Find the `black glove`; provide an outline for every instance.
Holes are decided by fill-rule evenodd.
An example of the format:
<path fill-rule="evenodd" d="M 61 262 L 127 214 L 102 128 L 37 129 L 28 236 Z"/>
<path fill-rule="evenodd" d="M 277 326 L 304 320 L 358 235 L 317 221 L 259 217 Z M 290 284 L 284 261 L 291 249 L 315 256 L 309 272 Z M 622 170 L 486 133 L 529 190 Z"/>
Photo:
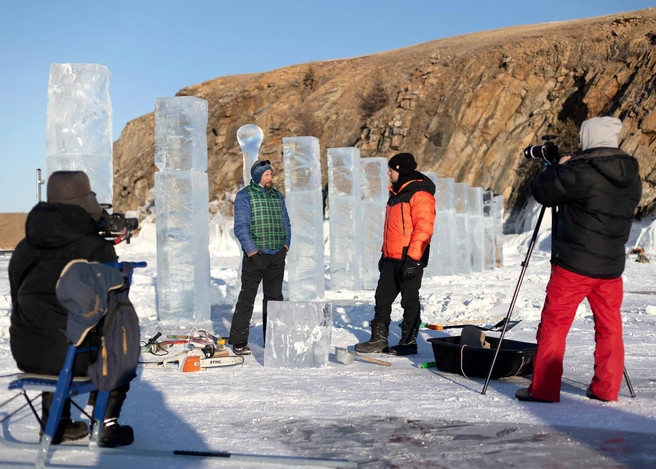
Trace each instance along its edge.
<path fill-rule="evenodd" d="M 382 255 L 378 262 L 378 269 L 380 273 L 382 271 L 383 263 L 384 259 Z"/>
<path fill-rule="evenodd" d="M 401 267 L 401 274 L 402 280 L 407 281 L 413 279 L 423 271 L 423 265 L 419 262 L 411 259 L 407 259 Z"/>

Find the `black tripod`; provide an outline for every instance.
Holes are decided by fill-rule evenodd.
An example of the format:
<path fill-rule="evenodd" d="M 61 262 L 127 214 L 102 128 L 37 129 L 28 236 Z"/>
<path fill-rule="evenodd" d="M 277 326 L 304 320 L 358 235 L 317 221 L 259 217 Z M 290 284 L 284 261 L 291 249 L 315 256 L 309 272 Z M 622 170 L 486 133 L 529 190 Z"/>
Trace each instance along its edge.
<path fill-rule="evenodd" d="M 503 327 L 501 333 L 492 361 L 484 386 L 482 390 L 481 394 L 485 395 L 498 355 L 511 315 L 515 305 L 522 282 L 528 267 L 529 261 L 533 251 L 546 208 L 546 206 L 542 206 L 528 249 L 526 256 L 522 264 L 522 268 L 509 308 L 507 315 L 503 323 Z M 631 382 L 625 367 L 624 366 L 623 374 L 632 399 L 636 396 Z"/>

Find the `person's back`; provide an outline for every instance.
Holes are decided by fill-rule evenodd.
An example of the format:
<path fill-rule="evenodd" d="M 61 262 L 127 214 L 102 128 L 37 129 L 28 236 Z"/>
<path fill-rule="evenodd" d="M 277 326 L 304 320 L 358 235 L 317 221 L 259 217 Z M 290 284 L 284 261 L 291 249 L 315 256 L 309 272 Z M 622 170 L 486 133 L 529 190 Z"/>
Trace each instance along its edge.
<path fill-rule="evenodd" d="M 19 368 L 25 371 L 57 374 L 63 364 L 67 347 L 66 339 L 62 331 L 66 329 L 67 313 L 55 296 L 55 285 L 64 266 L 73 259 L 81 259 L 100 262 L 117 262 L 117 257 L 111 244 L 99 236 L 95 221 L 85 210 L 78 206 L 67 204 L 50 204 L 42 202 L 35 206 L 28 216 L 26 224 L 26 237 L 17 246 L 10 261 L 9 268 L 12 302 L 10 337 L 11 350 Z M 76 370 L 83 373 L 88 364 L 84 357 L 76 363 Z"/>
<path fill-rule="evenodd" d="M 582 152 L 569 159 L 564 166 L 553 172 L 547 172 L 532 183 L 532 193 L 538 202 L 547 206 L 558 206 L 554 229 L 552 251 L 552 262 L 574 272 L 596 278 L 616 278 L 622 274 L 625 264 L 625 245 L 628 239 L 635 208 L 639 202 L 641 194 L 641 184 L 637 160 L 617 147 L 617 143 L 609 142 L 607 134 L 620 130 L 606 127 L 619 124 L 595 117 L 582 125 L 581 136 Z"/>

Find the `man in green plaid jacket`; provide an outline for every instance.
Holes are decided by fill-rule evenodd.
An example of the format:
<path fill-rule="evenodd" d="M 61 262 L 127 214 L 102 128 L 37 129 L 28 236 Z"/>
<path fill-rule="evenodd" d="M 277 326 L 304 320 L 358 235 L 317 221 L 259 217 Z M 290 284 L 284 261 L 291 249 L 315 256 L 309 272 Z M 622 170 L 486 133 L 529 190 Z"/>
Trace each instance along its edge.
<path fill-rule="evenodd" d="M 234 205 L 234 232 L 241 245 L 243 253 L 241 280 L 241 289 L 233 316 L 229 340 L 235 354 L 246 355 L 251 353 L 248 342 L 250 323 L 259 282 L 263 282 L 263 342 L 266 338 L 267 304 L 268 300 L 283 301 L 282 288 L 286 254 L 289 249 L 291 238 L 291 226 L 284 199 L 281 193 L 273 187 L 273 172 L 269 160 L 255 161 L 251 169 L 251 181 L 249 185 L 237 193 Z"/>

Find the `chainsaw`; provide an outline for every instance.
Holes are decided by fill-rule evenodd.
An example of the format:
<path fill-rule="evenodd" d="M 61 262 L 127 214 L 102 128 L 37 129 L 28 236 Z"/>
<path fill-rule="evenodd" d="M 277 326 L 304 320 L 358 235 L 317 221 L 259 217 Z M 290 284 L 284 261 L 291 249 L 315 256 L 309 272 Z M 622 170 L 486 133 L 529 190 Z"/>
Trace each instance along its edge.
<path fill-rule="evenodd" d="M 162 367 L 165 369 L 173 369 L 176 363 L 175 369 L 183 372 L 194 372 L 209 368 L 238 365 L 244 363 L 244 356 L 210 356 L 202 350 L 194 347 L 193 349 L 185 350 L 160 362 L 155 362 L 143 363 L 148 367 Z"/>

